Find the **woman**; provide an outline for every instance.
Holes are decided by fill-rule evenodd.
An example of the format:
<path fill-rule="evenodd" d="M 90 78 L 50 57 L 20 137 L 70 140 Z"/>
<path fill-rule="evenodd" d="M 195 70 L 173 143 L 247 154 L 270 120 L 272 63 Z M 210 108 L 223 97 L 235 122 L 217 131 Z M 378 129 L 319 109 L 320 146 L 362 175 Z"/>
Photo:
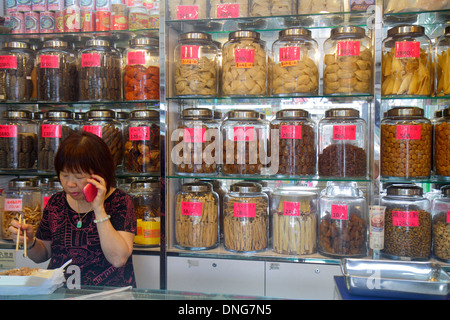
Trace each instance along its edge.
<path fill-rule="evenodd" d="M 10 230 L 13 235 L 17 235 L 17 227 L 25 231 L 28 245 L 27 252 L 29 257 L 37 263 L 50 260 L 48 268 L 53 269 L 59 267 L 72 258 L 72 265 L 80 266 L 81 280 L 81 285 L 122 286 L 135 285 L 135 280 L 132 259 L 133 242 L 136 230 L 136 217 L 131 197 L 119 189 L 115 188 L 115 165 L 109 149 L 103 140 L 95 135 L 87 132 L 72 134 L 62 142 L 55 156 L 55 169 L 64 191 L 54 194 L 48 202 L 44 210 L 43 217 L 35 235 L 31 225 L 23 224 L 19 225 L 18 221 L 13 221 Z M 83 187 L 90 182 L 97 188 L 97 194 L 92 202 L 86 202 L 83 193 Z M 23 244 L 23 235 L 18 240 Z"/>

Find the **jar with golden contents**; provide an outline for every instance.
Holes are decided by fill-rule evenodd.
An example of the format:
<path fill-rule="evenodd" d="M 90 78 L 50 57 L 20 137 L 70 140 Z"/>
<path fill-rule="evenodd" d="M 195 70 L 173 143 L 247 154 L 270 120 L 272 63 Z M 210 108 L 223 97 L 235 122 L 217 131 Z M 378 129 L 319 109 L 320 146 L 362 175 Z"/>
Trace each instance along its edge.
<path fill-rule="evenodd" d="M 222 96 L 265 96 L 267 93 L 267 59 L 265 42 L 261 40 L 258 32 L 246 30 L 242 30 L 229 33 L 229 40 L 223 45 L 222 54 Z"/>
<path fill-rule="evenodd" d="M 25 218 L 25 223 L 33 226 L 34 232 L 37 230 L 42 216 L 41 211 L 41 194 L 38 181 L 39 180 L 26 178 L 16 178 L 9 181 L 8 189 L 3 192 L 4 206 L 2 217 L 2 240 L 13 240 L 12 236 L 9 230 L 12 220 L 19 220 L 19 216 L 22 216 L 22 222 Z"/>
<path fill-rule="evenodd" d="M 447 26 L 444 31 L 444 35 L 439 38 L 436 43 L 434 52 L 435 56 L 434 60 L 435 66 L 435 79 L 436 81 L 435 86 L 436 96 L 443 96 L 450 95 L 450 26 Z"/>
<path fill-rule="evenodd" d="M 373 85 L 373 56 L 371 42 L 370 38 L 366 36 L 364 28 L 353 26 L 343 26 L 331 30 L 330 36 L 324 43 L 324 60 L 323 81 L 324 95 L 339 94 L 371 94 Z"/>
<path fill-rule="evenodd" d="M 211 184 L 195 182 L 197 183 L 186 183 L 181 186 L 181 191 L 178 192 L 176 198 L 175 221 L 175 247 L 186 250 L 199 250 L 210 249 L 218 246 L 219 240 L 219 201 L 217 193 L 213 192 Z"/>
<path fill-rule="evenodd" d="M 314 175 L 316 172 L 316 124 L 311 120 L 308 111 L 301 109 L 287 109 L 276 112 L 276 117 L 270 124 L 271 134 L 278 133 L 278 136 L 271 139 L 272 144 L 277 142 L 279 158 L 277 175 L 300 176 Z"/>
<path fill-rule="evenodd" d="M 174 89 L 174 95 L 182 97 L 198 96 L 207 97 L 217 96 L 218 90 L 219 62 L 218 58 L 219 54 L 219 50 L 209 34 L 201 32 L 190 32 L 179 35 L 179 43 L 175 48 L 174 58 L 175 62 Z"/>
<path fill-rule="evenodd" d="M 279 32 L 279 38 L 274 43 L 272 47 L 272 55 L 273 53 L 272 66 L 271 84 L 272 95 L 294 95 L 317 94 L 319 85 L 319 71 L 318 73 L 319 59 L 318 45 L 315 40 L 311 38 L 311 31 L 304 28 L 289 28 Z"/>
<path fill-rule="evenodd" d="M 397 107 L 387 111 L 387 116 L 381 121 L 380 152 L 381 176 L 386 177 L 417 178 L 425 178 L 430 176 L 431 170 L 432 134 L 432 126 L 430 121 L 424 117 L 424 110 L 416 107 Z"/>
<path fill-rule="evenodd" d="M 445 262 L 450 262 L 450 186 L 448 185 L 441 188 L 441 197 L 434 200 L 433 204 L 432 213 L 432 233 L 433 255 L 438 259 Z"/>
<path fill-rule="evenodd" d="M 392 185 L 387 188 L 385 196 L 381 198 L 381 205 L 386 207 L 385 215 L 384 248 L 381 252 L 384 257 L 395 259 L 422 260 L 426 260 L 430 258 L 431 254 L 431 235 L 432 223 L 430 201 L 423 197 L 423 189 L 413 184 L 403 184 L 399 185 Z"/>
<path fill-rule="evenodd" d="M 224 197 L 224 211 L 223 215 L 224 223 L 224 243 L 225 249 L 235 252 L 256 252 L 266 250 L 268 246 L 269 218 L 269 200 L 267 195 L 263 192 L 260 184 L 249 182 L 239 182 L 230 186 L 230 192 Z"/>
<path fill-rule="evenodd" d="M 435 174 L 441 177 L 450 178 L 450 107 L 448 107 L 442 111 L 442 117 L 438 119 L 434 122 L 434 160 Z"/>
<path fill-rule="evenodd" d="M 181 119 L 179 121 L 176 134 L 178 141 L 172 152 L 172 159 L 174 160 L 176 173 L 189 175 L 194 174 L 201 174 L 212 175 L 218 172 L 219 141 L 220 127 L 219 123 L 213 118 L 213 111 L 206 108 L 190 108 L 183 110 Z"/>
<path fill-rule="evenodd" d="M 414 25 L 407 25 L 405 26 L 399 26 L 388 30 L 387 38 L 383 40 L 382 51 L 381 90 L 381 94 L 385 96 L 430 96 L 431 92 L 433 79 L 432 64 L 432 45 L 430 40 L 425 34 L 425 27 Z"/>
<path fill-rule="evenodd" d="M 123 74 L 123 98 L 128 101 L 143 100 L 159 100 L 159 93 L 160 89 L 159 80 L 159 44 L 158 39 L 145 37 L 137 37 L 130 40 L 129 44 L 130 46 L 125 51 L 122 58 L 124 67 Z"/>

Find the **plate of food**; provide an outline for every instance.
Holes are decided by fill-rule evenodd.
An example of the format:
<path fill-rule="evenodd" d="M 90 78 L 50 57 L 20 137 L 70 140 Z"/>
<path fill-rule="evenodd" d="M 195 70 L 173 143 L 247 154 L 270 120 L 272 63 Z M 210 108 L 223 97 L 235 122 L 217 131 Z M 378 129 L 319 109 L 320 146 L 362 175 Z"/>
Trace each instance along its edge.
<path fill-rule="evenodd" d="M 0 286 L 19 286 L 36 287 L 40 286 L 47 280 L 52 277 L 54 270 L 50 270 L 35 268 L 24 267 L 22 268 L 14 269 L 5 271 L 0 273 Z"/>

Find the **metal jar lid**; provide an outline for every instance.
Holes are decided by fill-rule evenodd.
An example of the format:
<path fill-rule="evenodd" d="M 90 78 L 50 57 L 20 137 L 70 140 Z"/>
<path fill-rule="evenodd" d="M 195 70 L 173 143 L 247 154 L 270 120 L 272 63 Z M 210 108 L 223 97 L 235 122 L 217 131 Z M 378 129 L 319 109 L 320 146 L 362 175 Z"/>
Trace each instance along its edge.
<path fill-rule="evenodd" d="M 330 34 L 331 38 L 337 37 L 340 36 L 352 36 L 363 37 L 365 36 L 365 32 L 364 28 L 359 27 L 355 26 L 341 26 L 331 30 Z"/>
<path fill-rule="evenodd" d="M 387 195 L 404 196 L 422 196 L 423 194 L 423 189 L 420 187 L 415 185 L 409 184 L 397 184 L 395 185 L 390 185 L 387 189 Z"/>
<path fill-rule="evenodd" d="M 159 40 L 155 38 L 143 37 L 138 37 L 131 39 L 129 42 L 131 47 L 136 46 L 159 46 Z"/>
<path fill-rule="evenodd" d="M 53 111 L 49 111 L 45 112 L 45 119 L 54 120 L 64 119 L 63 120 L 73 119 L 73 115 L 71 111 L 63 110 L 51 110 Z"/>
<path fill-rule="evenodd" d="M 229 35 L 229 40 L 240 38 L 250 38 L 258 40 L 260 39 L 260 35 L 258 32 L 250 30 L 239 30 L 237 31 L 231 32 Z"/>
<path fill-rule="evenodd" d="M 23 178 L 16 178 L 9 181 L 9 188 L 12 189 L 21 189 L 34 188 L 38 188 L 39 186 L 39 181 L 35 179 Z"/>
<path fill-rule="evenodd" d="M 390 117 L 394 117 L 413 116 L 419 116 L 423 117 L 424 115 L 424 110 L 420 108 L 416 107 L 396 107 L 387 111 L 387 116 Z"/>
<path fill-rule="evenodd" d="M 288 119 L 305 118 L 309 118 L 309 112 L 305 110 L 301 109 L 288 109 L 284 110 L 281 110 L 276 113 L 276 119 Z"/>
<path fill-rule="evenodd" d="M 442 196 L 446 197 L 450 197 L 450 185 L 446 185 L 442 187 L 441 187 L 440 191 L 441 189 L 441 192 Z"/>
<path fill-rule="evenodd" d="M 7 119 L 24 120 L 31 120 L 32 118 L 32 114 L 30 111 L 24 110 L 8 110 L 3 112 L 3 118 Z"/>
<path fill-rule="evenodd" d="M 68 42 L 60 40 L 48 40 L 44 42 L 43 47 L 46 48 L 67 48 L 68 46 Z"/>
<path fill-rule="evenodd" d="M 359 116 L 359 111 L 355 109 L 349 108 L 333 108 L 335 109 L 330 109 L 325 111 L 325 117 L 328 118 L 346 117 L 351 118 L 358 118 Z"/>
<path fill-rule="evenodd" d="M 91 46 L 93 47 L 98 46 L 102 46 L 109 47 L 110 45 L 109 41 L 104 39 L 91 39 L 87 41 L 86 40 L 85 46 Z"/>
<path fill-rule="evenodd" d="M 389 29 L 387 33 L 388 37 L 390 37 L 398 35 L 410 34 L 412 33 L 425 35 L 425 28 L 421 26 L 415 25 L 400 25 L 402 26 L 397 26 L 390 29 Z"/>
<path fill-rule="evenodd" d="M 211 35 L 208 34 L 203 32 L 189 32 L 182 34 L 179 37 L 180 42 L 181 41 L 186 40 L 211 40 Z"/>
<path fill-rule="evenodd" d="M 228 119 L 233 120 L 256 120 L 261 119 L 261 116 L 259 112 L 252 110 L 232 110 L 227 113 L 227 115 Z"/>
<path fill-rule="evenodd" d="M 279 33 L 279 37 L 294 36 L 304 37 L 310 39 L 311 37 L 311 31 L 308 29 L 301 27 L 297 28 L 290 28 L 282 30 Z"/>
<path fill-rule="evenodd" d="M 261 184 L 256 183 L 252 182 L 239 182 L 230 186 L 230 191 L 232 192 L 245 193 L 257 193 L 262 191 L 262 187 Z"/>
<path fill-rule="evenodd" d="M 31 45 L 25 42 L 19 41 L 9 41 L 11 42 L 6 42 L 3 44 L 3 48 L 8 48 L 25 49 L 29 49 Z"/>
<path fill-rule="evenodd" d="M 194 183 L 186 183 L 182 185 L 182 191 L 185 192 L 208 192 L 212 191 L 212 185 L 208 183 L 192 182 Z"/>
<path fill-rule="evenodd" d="M 450 36 L 450 25 L 448 26 L 446 26 L 444 30 L 444 35 L 446 36 Z"/>
<path fill-rule="evenodd" d="M 442 116 L 445 117 L 450 117 L 450 107 L 445 108 L 447 109 L 441 110 L 442 112 Z"/>
<path fill-rule="evenodd" d="M 130 190 L 134 191 L 135 190 L 141 190 L 156 191 L 160 191 L 161 187 L 160 182 L 157 180 L 139 180 L 131 182 L 130 189 Z"/>
<path fill-rule="evenodd" d="M 198 119 L 213 119 L 213 114 L 212 110 L 205 108 L 189 108 L 182 111 L 182 118 L 185 119 L 195 120 Z"/>
<path fill-rule="evenodd" d="M 113 110 L 103 109 L 97 109 L 95 110 L 91 110 L 86 113 L 86 118 L 89 119 L 91 118 L 100 119 L 102 118 L 113 119 L 115 118 L 115 113 Z"/>
<path fill-rule="evenodd" d="M 133 120 L 155 119 L 155 120 L 159 119 L 159 112 L 155 110 L 133 110 L 129 115 L 129 119 Z"/>

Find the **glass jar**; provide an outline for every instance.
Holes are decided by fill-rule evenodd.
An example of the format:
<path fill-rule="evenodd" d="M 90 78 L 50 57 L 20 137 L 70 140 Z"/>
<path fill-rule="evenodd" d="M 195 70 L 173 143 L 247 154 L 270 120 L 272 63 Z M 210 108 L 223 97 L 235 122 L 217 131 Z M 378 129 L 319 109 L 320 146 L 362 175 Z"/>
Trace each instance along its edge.
<path fill-rule="evenodd" d="M 450 186 L 448 185 L 441 188 L 441 197 L 434 200 L 433 204 L 432 213 L 432 237 L 433 253 L 434 257 L 442 261 L 446 262 L 450 262 Z"/>
<path fill-rule="evenodd" d="M 156 110 L 133 110 L 130 114 L 124 129 L 124 161 L 123 163 L 124 171 L 130 173 L 156 173 L 160 171 L 160 166 L 161 162 L 160 155 L 160 135 L 159 112 Z"/>
<path fill-rule="evenodd" d="M 267 93 L 267 63 L 266 46 L 265 42 L 261 40 L 259 32 L 244 30 L 233 32 L 229 34 L 229 40 L 223 45 L 222 54 L 222 96 L 265 96 Z"/>
<path fill-rule="evenodd" d="M 210 6 L 209 17 L 213 19 L 239 18 L 248 17 L 248 12 L 249 0 L 210 0 Z"/>
<path fill-rule="evenodd" d="M 72 112 L 64 110 L 54 110 L 50 111 L 47 111 L 44 116 L 44 120 L 39 124 L 38 141 L 38 171 L 54 171 L 54 157 L 62 141 L 72 133 L 78 131 L 78 126 L 73 117 Z"/>
<path fill-rule="evenodd" d="M 12 220 L 19 220 L 19 216 L 22 215 L 22 220 L 25 219 L 25 223 L 33 226 L 34 231 L 36 231 L 41 219 L 41 194 L 38 181 L 39 180 L 26 178 L 16 178 L 9 181 L 8 189 L 3 192 L 4 202 L 4 208 L 2 216 L 2 240 L 13 240 L 12 236 L 9 230 L 8 230 Z"/>
<path fill-rule="evenodd" d="M 336 108 L 325 111 L 325 117 L 319 121 L 318 131 L 319 142 L 318 171 L 320 176 L 335 177 L 365 177 L 367 174 L 367 143 L 366 122 L 361 118 L 359 118 L 359 111 L 351 108 Z"/>
<path fill-rule="evenodd" d="M 268 246 L 269 220 L 269 200 L 266 194 L 262 192 L 262 188 L 260 184 L 249 182 L 239 182 L 230 186 L 230 191 L 224 198 L 224 211 L 223 215 L 224 223 L 224 243 L 225 249 L 235 252 L 256 252 L 266 250 Z"/>
<path fill-rule="evenodd" d="M 38 100 L 44 102 L 68 102 L 77 101 L 79 96 L 78 87 L 79 83 L 78 76 L 78 67 L 77 52 L 70 48 L 68 42 L 59 40 L 49 40 L 44 42 L 43 48 L 38 51 L 36 59 L 37 69 L 37 88 Z"/>
<path fill-rule="evenodd" d="M 219 61 L 218 59 L 219 49 L 212 40 L 211 35 L 201 32 L 189 32 L 179 35 L 179 43 L 175 48 L 174 58 L 175 62 L 174 91 L 174 95 L 183 97 L 198 96 L 203 96 L 210 97 L 217 96 L 218 90 Z"/>
<path fill-rule="evenodd" d="M 312 1 L 298 0 L 298 13 L 304 14 L 302 15 L 323 13 L 327 12 L 331 13 L 342 12 L 347 5 L 343 0 L 331 0 L 333 1 L 325 0 L 318 0 Z M 322 17 L 321 15 L 321 20 L 326 19 L 325 15 Z M 336 22 L 335 18 L 331 20 Z"/>
<path fill-rule="evenodd" d="M 26 110 L 18 110 L 16 111 L 4 111 L 2 119 L 0 119 L 0 169 L 5 170 L 26 170 L 35 168 L 37 157 L 37 134 L 38 128 L 36 123 L 32 119 L 32 113 Z"/>
<path fill-rule="evenodd" d="M 63 188 L 58 178 L 56 177 L 52 177 L 54 178 L 49 179 L 46 186 L 42 189 L 41 200 L 42 208 L 41 206 L 42 212 L 43 212 L 48 202 L 53 195 L 58 192 L 63 191 Z"/>
<path fill-rule="evenodd" d="M 129 29 L 131 30 L 148 29 L 149 27 L 150 20 L 147 8 L 144 6 L 134 5 L 130 7 L 129 6 L 128 15 L 128 21 Z"/>
<path fill-rule="evenodd" d="M 123 144 L 122 125 L 115 118 L 115 113 L 113 110 L 103 109 L 94 109 L 87 112 L 82 129 L 82 131 L 90 132 L 102 138 L 108 146 L 112 154 L 114 160 L 114 164 L 118 167 L 122 164 L 123 149 L 122 142 Z"/>
<path fill-rule="evenodd" d="M 272 218 L 272 242 L 274 251 L 281 254 L 298 255 L 312 254 L 316 252 L 317 232 L 317 220 L 319 207 L 318 204 L 318 195 L 317 191 L 311 188 L 305 188 L 294 186 L 283 186 L 274 190 L 272 200 L 271 210 Z"/>
<path fill-rule="evenodd" d="M 80 50 L 79 69 L 80 86 L 79 84 L 80 101 L 120 101 L 122 92 L 121 85 L 122 80 L 121 63 L 121 54 L 110 45 L 109 41 L 101 39 L 91 39 L 86 42 L 85 48 Z"/>
<path fill-rule="evenodd" d="M 430 40 L 425 34 L 425 27 L 414 25 L 406 25 L 404 26 L 399 26 L 389 29 L 387 33 L 387 38 L 383 40 L 382 49 L 381 91 L 381 94 L 385 96 L 430 96 L 433 82 L 432 57 L 432 45 Z"/>
<path fill-rule="evenodd" d="M 175 247 L 186 250 L 201 250 L 214 248 L 218 246 L 219 240 L 219 201 L 217 193 L 213 192 L 211 184 L 203 183 L 193 182 L 195 183 L 186 183 L 181 186 L 181 191 L 177 192 L 176 199 L 175 222 Z"/>
<path fill-rule="evenodd" d="M 126 49 L 123 55 L 123 64 L 124 68 L 123 75 L 123 97 L 125 101 L 144 100 L 159 100 L 160 87 L 159 80 L 159 44 L 158 39 L 145 37 L 137 37 L 129 41 L 130 47 Z"/>
<path fill-rule="evenodd" d="M 287 109 L 276 112 L 276 118 L 270 122 L 271 135 L 277 129 L 280 135 L 271 139 L 271 144 L 277 141 L 279 158 L 278 169 L 276 173 L 280 175 L 295 176 L 303 176 L 314 175 L 316 172 L 316 124 L 310 118 L 308 111 L 301 109 Z M 279 140 L 275 140 L 277 137 Z"/>
<path fill-rule="evenodd" d="M 330 181 L 320 195 L 320 215 L 318 233 L 318 250 L 320 254 L 337 258 L 348 257 L 362 257 L 366 255 L 367 246 L 368 210 L 366 200 L 361 191 L 355 182 L 339 181 L 334 182 Z"/>
<path fill-rule="evenodd" d="M 371 39 L 365 35 L 365 31 L 363 28 L 354 26 L 345 26 L 331 29 L 330 36 L 324 43 L 324 60 L 323 83 L 324 95 L 339 94 L 371 94 L 373 85 L 373 57 Z"/>
<path fill-rule="evenodd" d="M 272 59 L 271 84 L 272 95 L 282 96 L 285 95 L 295 95 L 318 94 L 319 82 L 319 74 L 318 70 L 319 62 L 319 54 L 317 42 L 311 38 L 311 31 L 304 28 L 289 28 L 279 32 L 279 38 L 273 43 L 272 50 L 273 57 Z"/>
<path fill-rule="evenodd" d="M 450 107 L 448 107 L 442 111 L 442 117 L 438 118 L 434 123 L 434 151 L 435 173 L 439 176 L 445 178 L 450 178 Z"/>
<path fill-rule="evenodd" d="M 223 143 L 223 159 L 222 170 L 223 174 L 230 175 L 242 174 L 243 175 L 256 175 L 263 173 L 263 167 L 266 163 L 267 150 L 261 150 L 267 147 L 269 127 L 268 122 L 261 119 L 260 113 L 252 110 L 234 110 L 227 113 L 227 117 L 221 126 L 221 131 Z"/>
<path fill-rule="evenodd" d="M 133 200 L 134 207 L 136 212 L 137 224 L 137 232 L 134 241 L 135 244 L 146 246 L 158 246 L 160 243 L 160 221 L 161 185 L 159 180 L 138 180 L 131 182 L 129 193 Z"/>
<path fill-rule="evenodd" d="M 435 71 L 435 90 L 436 96 L 443 96 L 450 95 L 450 26 L 447 26 L 444 31 L 444 34 L 437 41 L 435 45 L 434 55 Z"/>
<path fill-rule="evenodd" d="M 26 102 L 36 98 L 36 85 L 35 62 L 36 54 L 34 50 L 32 50 L 30 44 L 20 41 L 11 41 L 3 43 L 3 47 L 0 51 L 0 101 L 21 102 Z"/>
<path fill-rule="evenodd" d="M 419 178 L 425 178 L 430 176 L 431 170 L 432 130 L 432 126 L 430 121 L 424 117 L 424 110 L 417 107 L 396 107 L 387 111 L 387 117 L 381 121 L 380 146 L 380 154 L 381 176 L 386 177 Z"/>
<path fill-rule="evenodd" d="M 223 239 L 223 200 L 225 196 L 228 192 L 227 188 L 223 184 L 222 180 L 217 180 L 213 179 L 211 180 L 198 180 L 198 182 L 211 184 L 214 192 L 217 193 L 219 201 L 219 228 L 220 238 Z"/>
<path fill-rule="evenodd" d="M 204 174 L 209 175 L 218 173 L 219 135 L 219 124 L 213 117 L 213 111 L 206 108 L 190 108 L 183 110 L 181 118 L 178 123 L 177 132 L 177 136 L 178 140 L 177 145 L 173 150 L 173 158 L 175 157 L 176 172 L 180 174 Z"/>
<path fill-rule="evenodd" d="M 272 0 L 249 0 L 249 15 L 252 17 L 269 16 L 292 15 L 297 13 L 296 6 L 296 1 Z"/>
<path fill-rule="evenodd" d="M 387 188 L 385 196 L 381 200 L 381 205 L 386 207 L 385 216 L 384 249 L 381 251 L 383 256 L 391 259 L 426 260 L 430 258 L 431 250 L 431 235 L 432 221 L 430 211 L 430 201 L 423 197 L 423 189 L 413 184 L 405 184 L 403 185 L 392 185 Z"/>

